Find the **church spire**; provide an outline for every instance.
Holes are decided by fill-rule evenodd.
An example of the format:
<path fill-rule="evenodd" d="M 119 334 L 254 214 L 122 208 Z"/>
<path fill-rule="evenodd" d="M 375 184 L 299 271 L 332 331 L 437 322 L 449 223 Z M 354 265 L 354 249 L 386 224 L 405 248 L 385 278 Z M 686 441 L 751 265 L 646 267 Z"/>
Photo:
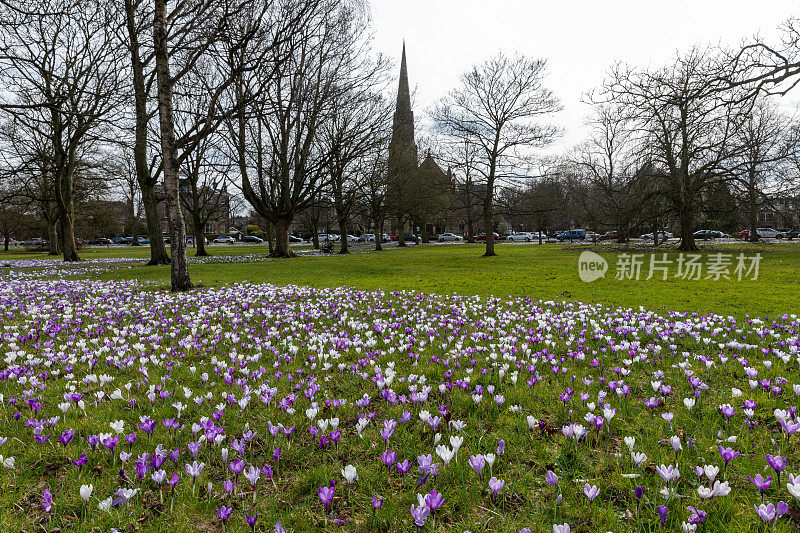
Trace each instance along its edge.
<path fill-rule="evenodd" d="M 398 91 L 396 107 L 396 112 L 399 114 L 411 113 L 411 106 L 406 57 L 405 44 L 403 40 L 402 55 Z"/>
<path fill-rule="evenodd" d="M 418 165 L 417 158 L 418 154 L 414 136 L 414 116 L 411 106 L 405 47 L 405 43 L 403 42 L 402 56 L 398 89 L 396 108 L 393 119 L 393 126 L 392 135 L 389 147 L 389 162 L 390 174 L 400 175 L 411 171 L 415 171 Z"/>

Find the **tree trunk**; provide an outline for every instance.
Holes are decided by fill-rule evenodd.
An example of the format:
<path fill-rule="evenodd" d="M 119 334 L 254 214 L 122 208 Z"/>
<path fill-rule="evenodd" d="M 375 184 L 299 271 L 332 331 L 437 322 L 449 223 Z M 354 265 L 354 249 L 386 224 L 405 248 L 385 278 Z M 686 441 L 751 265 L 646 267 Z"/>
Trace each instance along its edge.
<path fill-rule="evenodd" d="M 492 185 L 489 181 L 487 184 L 486 197 L 484 200 L 484 231 L 486 240 L 484 257 L 489 257 L 496 256 L 494 249 L 495 245 L 493 235 L 493 204 Z"/>
<path fill-rule="evenodd" d="M 125 8 L 127 32 L 130 40 L 129 44 L 131 56 L 132 74 L 132 83 L 134 91 L 135 117 L 135 139 L 133 151 L 136 175 L 141 192 L 144 207 L 147 231 L 150 242 L 150 259 L 146 265 L 151 266 L 165 265 L 170 263 L 160 226 L 157 200 L 154 189 L 156 184 L 149 169 L 147 153 L 148 120 L 147 105 L 147 97 L 144 76 L 144 66 L 141 60 L 136 19 L 135 6 L 131 0 L 125 0 Z"/>
<path fill-rule="evenodd" d="M 267 235 L 267 248 L 269 251 L 270 256 L 275 250 L 275 242 L 271 239 L 275 236 L 275 232 L 272 229 L 272 222 L 267 221 L 267 228 L 263 230 Z"/>
<path fill-rule="evenodd" d="M 312 223 L 312 241 L 313 247 L 315 250 L 319 250 L 320 246 L 319 237 L 318 224 L 314 223 L 313 225 Z"/>
<path fill-rule="evenodd" d="M 421 242 L 424 243 L 429 243 L 430 239 L 430 237 L 427 226 L 428 226 L 427 221 L 427 219 L 423 218 L 421 222 L 421 226 L 422 230 L 421 235 Z"/>
<path fill-rule="evenodd" d="M 349 254 L 349 245 L 347 237 L 348 233 L 347 222 L 346 218 L 338 217 L 338 225 L 340 233 L 340 254 Z"/>
<path fill-rule="evenodd" d="M 758 242 L 759 238 L 757 230 L 757 209 L 756 192 L 752 187 L 748 187 L 748 207 L 747 211 L 749 231 L 748 241 L 753 242 Z"/>
<path fill-rule="evenodd" d="M 694 233 L 693 229 L 694 219 L 694 214 L 692 210 L 684 209 L 679 212 L 679 218 L 681 241 L 678 250 L 683 251 L 697 251 L 698 249 L 694 239 Z"/>
<path fill-rule="evenodd" d="M 158 108 L 166 204 L 172 226 L 171 243 L 171 290 L 175 292 L 189 290 L 192 286 L 189 273 L 183 213 L 180 204 L 178 170 L 173 114 L 172 83 L 169 66 L 166 19 L 166 0 L 154 0 L 154 20 L 153 31 L 157 81 Z"/>
<path fill-rule="evenodd" d="M 653 236 L 654 246 L 658 246 L 659 242 L 658 231 L 659 226 L 657 221 L 654 220 L 653 225 Z"/>
<path fill-rule="evenodd" d="M 159 222 L 158 201 L 155 192 L 155 188 L 148 179 L 139 183 L 144 207 L 147 231 L 150 241 L 150 261 L 145 265 L 150 266 L 165 265 L 170 263 L 170 259 L 166 249 Z"/>
<path fill-rule="evenodd" d="M 374 220 L 375 226 L 375 251 L 382 251 L 383 247 L 382 246 L 383 224 L 383 219 L 377 218 Z"/>
<path fill-rule="evenodd" d="M 75 262 L 80 261 L 77 251 L 73 226 L 73 202 L 70 194 L 68 198 L 65 194 L 64 203 L 64 207 L 60 216 L 61 231 L 62 237 L 62 246 L 63 258 L 65 262 Z"/>
<path fill-rule="evenodd" d="M 274 250 L 269 254 L 273 257 L 280 258 L 286 258 L 295 257 L 296 255 L 291 251 L 289 243 L 289 232 L 293 217 L 291 216 L 285 215 L 275 219 L 274 225 L 275 229 L 275 243 Z"/>
<path fill-rule="evenodd" d="M 398 246 L 402 247 L 406 247 L 405 238 L 404 225 L 405 223 L 403 217 L 398 217 Z"/>
<path fill-rule="evenodd" d="M 195 257 L 202 257 L 209 256 L 205 246 L 205 236 L 204 238 L 205 230 L 205 224 L 196 217 L 194 223 L 195 244 L 196 250 Z"/>
<path fill-rule="evenodd" d="M 48 222 L 48 235 L 49 255 L 60 255 L 59 248 L 59 241 L 58 236 L 57 221 L 54 221 L 51 223 Z"/>

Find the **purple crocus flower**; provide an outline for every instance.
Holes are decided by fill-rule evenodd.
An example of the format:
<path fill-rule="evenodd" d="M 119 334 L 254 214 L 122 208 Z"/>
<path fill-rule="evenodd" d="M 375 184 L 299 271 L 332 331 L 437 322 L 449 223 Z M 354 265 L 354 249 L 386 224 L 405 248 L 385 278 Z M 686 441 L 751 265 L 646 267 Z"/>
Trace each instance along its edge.
<path fill-rule="evenodd" d="M 688 523 L 697 525 L 702 523 L 707 517 L 707 513 L 701 510 L 697 509 L 693 506 L 688 506 L 687 508 L 692 514 L 688 517 Z"/>
<path fill-rule="evenodd" d="M 493 476 L 489 479 L 488 485 L 494 496 L 496 496 L 504 487 L 505 481 L 497 478 Z"/>
<path fill-rule="evenodd" d="M 668 509 L 665 505 L 660 505 L 657 509 L 657 511 L 660 517 L 660 522 L 662 527 L 666 526 L 666 522 L 668 517 Z"/>
<path fill-rule="evenodd" d="M 423 527 L 425 523 L 425 518 L 429 515 L 430 511 L 429 507 L 422 505 L 418 507 L 412 505 L 411 508 L 412 519 L 413 519 L 415 524 L 419 527 Z"/>
<path fill-rule="evenodd" d="M 335 486 L 325 486 L 318 488 L 318 495 L 327 510 L 331 503 L 334 497 L 335 493 Z"/>
<path fill-rule="evenodd" d="M 480 478 L 482 470 L 485 466 L 485 457 L 481 454 L 469 457 L 469 465 L 477 472 Z"/>
<path fill-rule="evenodd" d="M 785 502 L 781 501 L 777 504 L 777 508 L 773 503 L 763 504 L 763 503 L 759 506 L 753 505 L 756 511 L 763 521 L 768 523 L 777 520 L 787 512 L 788 512 L 789 507 Z"/>
<path fill-rule="evenodd" d="M 728 448 L 724 448 L 719 444 L 718 449 L 724 461 L 726 466 L 734 459 L 740 455 L 740 453 L 736 451 L 729 447 Z"/>
<path fill-rule="evenodd" d="M 245 517 L 246 521 L 248 525 L 251 529 L 254 529 L 257 521 L 258 515 L 257 513 L 254 513 L 254 515 L 250 515 L 246 514 Z M 277 526 L 281 523 L 279 522 L 277 523 L 276 524 L 276 532 L 277 530 Z"/>
<path fill-rule="evenodd" d="M 397 459 L 397 455 L 395 452 L 387 450 L 381 456 L 381 460 L 386 467 L 390 468 L 395 463 Z"/>
<path fill-rule="evenodd" d="M 403 474 L 405 474 L 411 470 L 412 464 L 408 459 L 405 460 L 401 462 L 397 462 L 396 466 L 398 473 Z"/>
<path fill-rule="evenodd" d="M 87 462 L 88 458 L 86 454 L 82 454 L 78 459 L 72 460 L 73 464 L 79 468 L 79 473 L 81 470 L 83 465 Z"/>
<path fill-rule="evenodd" d="M 75 434 L 75 431 L 71 429 L 67 430 L 66 430 L 60 435 L 59 439 L 59 442 L 64 446 L 66 446 L 71 441 Z"/>
<path fill-rule="evenodd" d="M 429 494 L 424 497 L 425 503 L 428 506 L 433 513 L 440 508 L 444 504 L 445 500 L 442 494 L 438 493 L 436 490 L 432 490 Z"/>
<path fill-rule="evenodd" d="M 52 498 L 52 494 L 46 487 L 43 491 L 43 501 L 41 505 L 45 512 L 51 513 L 52 509 L 53 502 Z"/>
<path fill-rule="evenodd" d="M 218 509 L 216 511 L 217 516 L 224 522 L 229 518 L 232 512 L 232 507 L 227 506 L 223 505 Z"/>
<path fill-rule="evenodd" d="M 599 488 L 595 485 L 590 486 L 588 483 L 585 483 L 584 489 L 584 493 L 591 503 L 596 498 L 599 493 Z"/>
<path fill-rule="evenodd" d="M 781 471 L 786 467 L 787 463 L 783 457 L 779 456 L 774 456 L 770 454 L 766 454 L 766 460 L 770 467 L 772 467 L 778 476 L 780 476 Z"/>
<path fill-rule="evenodd" d="M 558 478 L 556 474 L 552 471 L 548 470 L 545 480 L 549 485 L 556 486 L 558 483 Z"/>
<path fill-rule="evenodd" d="M 381 508 L 383 503 L 383 498 L 379 496 L 375 496 L 373 495 L 371 499 L 372 499 L 373 512 Z"/>
<path fill-rule="evenodd" d="M 762 495 L 769 487 L 773 478 L 768 476 L 765 480 L 761 474 L 757 474 L 754 478 L 748 475 L 748 479 L 758 488 Z"/>

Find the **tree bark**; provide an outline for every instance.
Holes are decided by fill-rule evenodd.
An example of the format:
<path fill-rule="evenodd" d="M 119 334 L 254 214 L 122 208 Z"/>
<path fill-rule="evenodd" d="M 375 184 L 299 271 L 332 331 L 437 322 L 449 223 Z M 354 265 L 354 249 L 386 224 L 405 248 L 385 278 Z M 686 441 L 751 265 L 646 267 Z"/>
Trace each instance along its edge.
<path fill-rule="evenodd" d="M 67 183 L 67 178 L 62 178 L 61 182 L 62 192 L 62 197 L 59 203 L 60 216 L 59 216 L 62 239 L 62 244 L 63 260 L 66 262 L 75 262 L 80 261 L 77 251 L 75 240 L 73 224 L 74 222 L 74 207 L 71 188 Z"/>
<path fill-rule="evenodd" d="M 150 179 L 139 181 L 145 214 L 145 219 L 147 228 L 147 232 L 150 239 L 150 261 L 145 265 L 150 266 L 165 265 L 170 263 L 170 259 L 167 253 L 159 222 L 158 201 L 155 192 L 155 188 Z M 139 171 L 137 163 L 137 177 Z M 147 175 L 150 175 L 148 168 Z"/>
<path fill-rule="evenodd" d="M 403 217 L 398 217 L 398 247 L 406 247 L 405 239 L 405 235 L 404 226 L 405 222 Z"/>
<path fill-rule="evenodd" d="M 493 196 L 492 192 L 493 184 L 493 180 L 487 180 L 486 198 L 484 200 L 484 231 L 486 240 L 484 257 L 488 257 L 497 256 L 494 250 L 493 225 Z"/>
<path fill-rule="evenodd" d="M 200 217 L 195 217 L 194 224 L 195 245 L 196 249 L 195 257 L 202 257 L 209 256 L 205 246 L 205 236 L 204 238 L 205 230 L 205 224 L 198 218 Z"/>
<path fill-rule="evenodd" d="M 312 241 L 313 247 L 315 250 L 319 250 L 320 246 L 319 239 L 318 225 L 316 223 L 312 225 Z"/>
<path fill-rule="evenodd" d="M 747 211 L 748 217 L 749 232 L 748 241 L 753 242 L 758 242 L 759 238 L 757 230 L 757 209 L 756 192 L 752 186 L 748 186 L 748 207 Z"/>
<path fill-rule="evenodd" d="M 657 221 L 654 220 L 653 225 L 653 236 L 654 246 L 658 246 L 659 243 L 658 230 L 659 225 L 658 225 Z"/>
<path fill-rule="evenodd" d="M 60 255 L 59 248 L 59 244 L 57 224 L 57 220 L 48 223 L 48 237 L 49 255 Z"/>
<path fill-rule="evenodd" d="M 173 81 L 170 74 L 167 37 L 166 0 L 154 0 L 154 51 L 156 67 L 159 121 L 161 142 L 166 203 L 172 227 L 171 242 L 171 290 L 175 292 L 189 290 L 192 286 L 189 273 L 183 213 L 180 204 L 178 166 L 176 151 L 173 110 Z"/>
<path fill-rule="evenodd" d="M 136 19 L 135 6 L 131 0 L 125 0 L 126 23 L 130 47 L 135 110 L 135 137 L 133 151 L 136 176 L 140 187 L 144 209 L 148 236 L 150 240 L 150 259 L 145 265 L 150 266 L 166 265 L 170 263 L 170 259 L 167 253 L 159 222 L 158 203 L 155 193 L 155 182 L 148 166 L 147 149 L 148 122 L 147 105 L 147 98 L 144 75 L 144 66 L 140 56 L 140 50 L 138 30 L 136 26 Z"/>
<path fill-rule="evenodd" d="M 382 251 L 383 249 L 382 245 L 383 225 L 383 219 L 379 218 L 374 219 L 375 227 L 375 251 Z"/>
<path fill-rule="evenodd" d="M 683 251 L 697 251 L 698 249 L 694 239 L 694 233 L 693 229 L 694 221 L 694 213 L 691 209 L 683 208 L 679 214 L 679 218 L 681 241 L 678 250 Z"/>
<path fill-rule="evenodd" d="M 289 243 L 289 231 L 293 218 L 293 217 L 285 215 L 276 218 L 274 222 L 275 232 L 275 246 L 270 255 L 273 257 L 282 258 L 286 258 L 295 257 L 296 255 L 291 251 Z"/>
<path fill-rule="evenodd" d="M 349 247 L 347 236 L 348 235 L 347 230 L 347 220 L 342 217 L 338 217 L 338 225 L 340 233 L 340 254 L 347 254 L 350 252 Z"/>

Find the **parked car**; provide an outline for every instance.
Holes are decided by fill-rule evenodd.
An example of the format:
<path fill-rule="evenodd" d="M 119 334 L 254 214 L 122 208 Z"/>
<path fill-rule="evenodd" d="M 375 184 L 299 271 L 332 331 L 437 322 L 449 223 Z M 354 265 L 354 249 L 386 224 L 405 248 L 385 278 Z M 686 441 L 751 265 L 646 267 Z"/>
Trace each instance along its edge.
<path fill-rule="evenodd" d="M 235 243 L 235 239 L 231 236 L 227 235 L 221 235 L 217 237 L 212 241 L 212 242 L 216 244 L 231 244 Z"/>
<path fill-rule="evenodd" d="M 587 231 L 586 230 L 584 239 L 594 242 L 599 238 L 599 234 L 595 232 L 591 231 Z"/>
<path fill-rule="evenodd" d="M 530 242 L 537 238 L 538 241 L 538 237 L 535 238 L 531 233 L 527 232 L 517 232 L 513 233 L 510 233 L 507 237 L 508 240 L 514 242 Z"/>
<path fill-rule="evenodd" d="M 325 241 L 338 241 L 340 238 L 340 236 L 336 234 L 331 234 L 321 233 L 317 235 L 320 242 Z"/>
<path fill-rule="evenodd" d="M 301 243 L 303 242 L 302 238 L 298 237 L 294 235 L 289 235 L 289 242 L 292 243 Z"/>
<path fill-rule="evenodd" d="M 756 229 L 759 238 L 772 238 L 781 239 L 785 237 L 785 233 L 779 231 L 771 228 L 758 228 Z M 749 238 L 749 230 L 747 230 L 747 235 Z"/>
<path fill-rule="evenodd" d="M 659 241 L 663 241 L 674 237 L 672 233 L 667 231 L 657 231 Z M 651 232 L 640 236 L 640 238 L 647 240 L 653 240 L 653 235 L 655 235 Z"/>
<path fill-rule="evenodd" d="M 579 229 L 572 229 L 558 234 L 556 238 L 559 242 L 563 242 L 565 240 L 584 240 L 586 236 L 585 230 Z"/>
<path fill-rule="evenodd" d="M 253 243 L 260 244 L 264 242 L 264 240 L 256 236 L 252 235 L 246 235 L 242 237 L 242 242 L 249 243 Z"/>
<path fill-rule="evenodd" d="M 693 233 L 695 239 L 712 240 L 718 238 L 722 238 L 724 234 L 722 232 L 714 230 L 700 230 Z"/>
<path fill-rule="evenodd" d="M 789 240 L 796 238 L 800 238 L 800 229 L 795 229 L 790 231 L 789 231 L 786 235 Z"/>
<path fill-rule="evenodd" d="M 35 250 L 46 249 L 48 245 L 48 241 L 41 238 L 34 238 L 25 240 L 20 243 L 23 246 L 28 250 Z"/>
<path fill-rule="evenodd" d="M 441 233 L 437 238 L 437 242 L 458 242 L 463 240 L 463 238 L 457 235 L 450 233 Z"/>
<path fill-rule="evenodd" d="M 355 236 L 350 234 L 347 234 L 346 237 L 348 243 L 354 243 L 358 242 L 358 237 Z"/>
<path fill-rule="evenodd" d="M 478 241 L 485 241 L 487 237 L 485 233 L 480 233 L 474 238 Z M 497 233 L 493 233 L 493 239 L 495 240 L 499 240 L 499 236 Z"/>
<path fill-rule="evenodd" d="M 414 234 L 410 233 L 406 233 L 402 236 L 405 242 L 409 242 L 418 243 L 419 241 L 417 237 Z"/>
<path fill-rule="evenodd" d="M 106 245 L 113 244 L 112 240 L 107 238 L 98 238 L 91 240 L 86 244 L 93 245 Z"/>

